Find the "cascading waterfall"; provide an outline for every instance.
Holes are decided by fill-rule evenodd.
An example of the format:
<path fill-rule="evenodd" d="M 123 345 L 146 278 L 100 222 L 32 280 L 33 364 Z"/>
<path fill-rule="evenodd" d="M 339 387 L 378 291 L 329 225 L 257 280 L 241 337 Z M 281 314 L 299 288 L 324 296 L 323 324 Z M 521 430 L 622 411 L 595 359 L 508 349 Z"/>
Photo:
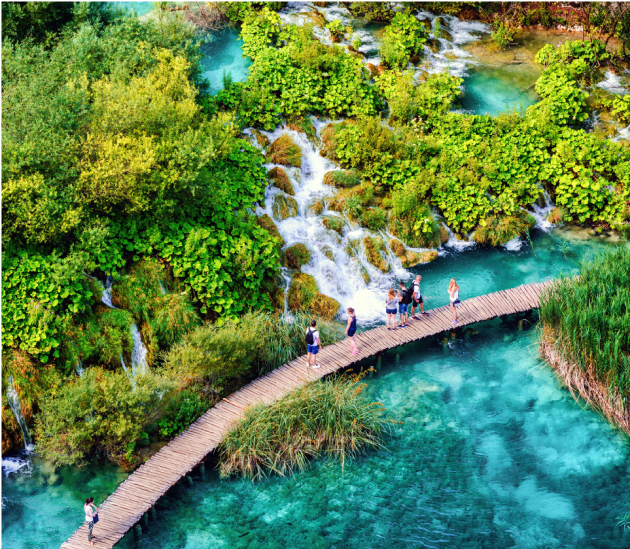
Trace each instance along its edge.
<path fill-rule="evenodd" d="M 537 203 L 532 204 L 533 211 L 529 213 L 536 221 L 536 227 L 543 231 L 548 232 L 556 226 L 547 220 L 549 213 L 556 207 L 551 197 L 547 191 L 543 190 L 542 197 L 544 201 L 542 207 Z"/>
<path fill-rule="evenodd" d="M 337 190 L 323 183 L 324 174 L 339 168 L 319 154 L 320 150 L 304 134 L 291 130 L 278 129 L 273 132 L 263 132 L 272 142 L 286 132 L 300 148 L 302 153 L 302 165 L 300 169 L 281 166 L 287 172 L 295 191 L 295 198 L 299 208 L 297 216 L 275 221 L 288 247 L 299 242 L 305 244 L 311 253 L 311 261 L 301 270 L 314 277 L 321 293 L 334 298 L 340 303 L 343 311 L 348 307 L 354 307 L 358 318 L 364 325 L 381 320 L 384 310 L 383 305 L 387 289 L 394 286 L 396 278 L 407 278 L 411 275 L 405 270 L 387 243 L 389 237 L 384 233 L 375 233 L 352 224 L 346 218 L 324 206 L 324 211 L 318 216 L 308 209 L 313 202 L 321 199 L 325 203 Z M 392 270 L 385 274 L 368 262 L 362 239 L 369 235 L 382 237 L 386 247 L 386 251 Z M 322 220 L 326 216 L 335 216 L 345 220 L 346 227 L 342 235 L 325 227 Z M 271 186 L 266 189 L 265 209 L 259 208 L 258 214 L 266 213 L 273 217 L 272 206 L 276 195 L 285 193 Z M 313 120 L 318 135 L 330 121 Z M 283 275 L 288 284 L 290 271 L 284 270 Z M 277 165 L 267 164 L 266 168 L 271 169 Z"/>
<path fill-rule="evenodd" d="M 132 375 L 145 375 L 150 371 L 146 360 L 147 352 L 148 352 L 146 347 L 142 341 L 140 332 L 136 324 L 134 323 L 131 328 L 132 336 L 134 344 L 132 354 Z"/>
<path fill-rule="evenodd" d="M 22 432 L 25 445 L 25 450 L 29 452 L 33 451 L 34 447 L 32 443 L 32 439 L 26 423 L 26 421 L 21 412 L 21 404 L 18 396 L 13 377 L 9 376 L 6 393 L 7 399 Z"/>
<path fill-rule="evenodd" d="M 112 287 L 113 279 L 111 276 L 107 276 L 105 286 L 103 287 L 102 298 L 102 302 L 106 305 L 111 308 L 116 308 L 112 303 Z"/>

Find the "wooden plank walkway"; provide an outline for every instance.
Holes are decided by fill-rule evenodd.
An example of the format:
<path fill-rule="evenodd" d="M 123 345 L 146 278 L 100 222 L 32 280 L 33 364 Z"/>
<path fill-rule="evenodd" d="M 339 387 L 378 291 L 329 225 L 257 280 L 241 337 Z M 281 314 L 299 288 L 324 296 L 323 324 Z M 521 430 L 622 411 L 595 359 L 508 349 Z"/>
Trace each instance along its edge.
<path fill-rule="evenodd" d="M 111 548 L 130 530 L 167 490 L 188 473 L 218 446 L 232 424 L 240 419 L 248 406 L 260 402 L 270 403 L 290 391 L 316 378 L 320 378 L 381 352 L 453 329 L 504 315 L 523 312 L 540 307 L 539 294 L 551 281 L 526 285 L 465 300 L 457 309 L 459 322 L 456 326 L 451 325 L 452 315 L 449 305 L 435 309 L 418 321 L 412 321 L 409 328 L 391 333 L 383 326 L 358 334 L 356 338 L 360 353 L 351 355 L 346 341 L 325 347 L 318 353 L 318 362 L 322 368 L 307 371 L 305 356 L 301 357 L 250 383 L 217 404 L 130 475 L 100 507 L 99 522 L 94 528 L 96 548 Z M 84 524 L 62 545 L 62 549 L 84 549 L 89 546 L 87 539 L 87 528 Z"/>

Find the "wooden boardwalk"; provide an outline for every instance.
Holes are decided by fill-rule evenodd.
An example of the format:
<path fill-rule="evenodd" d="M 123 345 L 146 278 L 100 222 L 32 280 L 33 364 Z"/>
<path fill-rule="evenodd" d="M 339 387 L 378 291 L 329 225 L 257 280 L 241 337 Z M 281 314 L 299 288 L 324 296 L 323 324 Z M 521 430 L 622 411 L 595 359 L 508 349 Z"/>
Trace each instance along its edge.
<path fill-rule="evenodd" d="M 99 522 L 94 528 L 96 548 L 111 548 L 147 513 L 164 493 L 189 472 L 217 447 L 231 426 L 242 417 L 247 406 L 260 402 L 269 403 L 313 379 L 320 378 L 367 358 L 399 346 L 453 329 L 450 306 L 429 310 L 430 314 L 410 323 L 410 328 L 391 332 L 383 326 L 356 335 L 359 354 L 351 355 L 346 341 L 325 347 L 318 353 L 318 362 L 322 368 L 307 371 L 305 356 L 301 357 L 250 383 L 217 404 L 130 475 L 100 507 Z M 455 327 L 460 327 L 497 317 L 526 311 L 540 307 L 539 294 L 551 281 L 526 285 L 465 300 L 457 309 L 459 322 Z M 62 549 L 84 549 L 89 546 L 87 539 L 87 528 L 84 524 L 62 545 Z"/>

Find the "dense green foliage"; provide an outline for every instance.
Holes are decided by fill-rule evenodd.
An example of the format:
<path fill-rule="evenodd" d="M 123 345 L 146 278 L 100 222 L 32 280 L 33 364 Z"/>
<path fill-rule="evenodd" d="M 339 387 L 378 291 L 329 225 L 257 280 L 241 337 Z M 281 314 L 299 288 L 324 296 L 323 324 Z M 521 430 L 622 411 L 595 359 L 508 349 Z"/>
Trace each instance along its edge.
<path fill-rule="evenodd" d="M 386 425 L 382 416 L 383 404 L 369 402 L 361 392 L 363 388 L 359 376 L 336 376 L 325 381 L 316 381 L 297 389 L 270 405 L 258 405 L 247 410 L 244 419 L 229 433 L 221 444 L 220 470 L 223 477 L 238 474 L 256 481 L 272 473 L 287 476 L 305 468 L 311 458 L 327 455 L 339 460 L 343 468 L 347 459 L 369 449 L 379 448 Z"/>
<path fill-rule="evenodd" d="M 550 337 L 556 351 L 571 365 L 575 365 L 582 375 L 582 381 L 593 397 L 599 392 L 595 385 L 602 387 L 608 395 L 605 403 L 594 397 L 595 404 L 607 411 L 609 405 L 611 410 L 621 411 L 622 417 L 626 417 L 630 408 L 630 248 L 623 246 L 599 256 L 590 262 L 582 265 L 579 276 L 574 278 L 560 278 L 541 298 L 540 315 L 546 337 Z"/>
<path fill-rule="evenodd" d="M 389 26 L 386 29 L 379 50 L 380 55 L 384 64 L 393 68 L 405 68 L 411 59 L 418 56 L 421 52 L 422 48 L 428 37 L 428 30 L 424 24 L 411 14 L 398 12 L 393 18 Z"/>
<path fill-rule="evenodd" d="M 156 375 L 135 377 L 132 382 L 123 371 L 109 372 L 94 367 L 85 371 L 82 377 L 54 386 L 41 400 L 41 411 L 36 417 L 37 447 L 42 456 L 58 464 L 78 464 L 95 455 L 105 456 L 116 461 L 131 460 L 137 439 L 146 439 L 145 431 L 161 414 L 161 394 L 169 388 L 169 383 Z"/>

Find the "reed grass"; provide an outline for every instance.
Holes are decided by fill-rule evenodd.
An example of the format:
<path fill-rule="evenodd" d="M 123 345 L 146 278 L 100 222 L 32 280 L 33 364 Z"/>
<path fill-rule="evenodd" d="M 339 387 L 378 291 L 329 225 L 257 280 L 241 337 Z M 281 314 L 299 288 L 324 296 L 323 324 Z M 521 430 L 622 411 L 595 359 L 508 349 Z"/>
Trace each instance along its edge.
<path fill-rule="evenodd" d="M 288 476 L 305 468 L 311 459 L 323 456 L 329 456 L 340 461 L 342 468 L 348 459 L 370 449 L 379 449 L 382 445 L 382 437 L 389 423 L 383 417 L 384 405 L 371 402 L 362 393 L 365 384 L 361 383 L 361 376 L 344 374 L 322 381 L 315 381 L 291 392 L 279 400 L 269 405 L 260 404 L 247 409 L 244 419 L 228 433 L 221 445 L 219 466 L 221 477 L 239 475 L 254 480 L 262 479 L 273 473 L 283 476 Z"/>
<path fill-rule="evenodd" d="M 542 334 L 541 341 L 541 351 L 550 361 L 565 383 L 622 428 L 630 433 L 630 248 L 622 246 L 582 264 L 579 277 L 559 279 L 542 295 L 540 313 Z"/>

